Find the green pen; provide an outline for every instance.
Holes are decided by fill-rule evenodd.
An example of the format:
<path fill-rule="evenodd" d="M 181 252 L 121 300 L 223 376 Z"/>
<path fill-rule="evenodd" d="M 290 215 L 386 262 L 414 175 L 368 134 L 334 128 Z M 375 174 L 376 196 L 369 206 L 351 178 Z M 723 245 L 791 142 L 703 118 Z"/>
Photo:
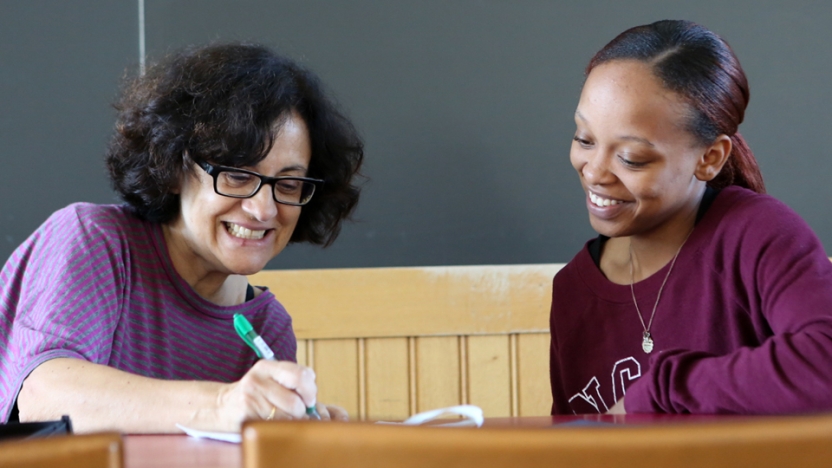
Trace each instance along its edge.
<path fill-rule="evenodd" d="M 275 360 L 275 356 L 273 352 L 262 338 L 253 328 L 249 321 L 242 315 L 238 313 L 233 316 L 234 327 L 237 333 L 247 345 L 253 349 L 259 358 L 270 360 Z M 314 405 L 306 408 L 306 414 L 312 419 L 320 420 L 321 418 Z"/>

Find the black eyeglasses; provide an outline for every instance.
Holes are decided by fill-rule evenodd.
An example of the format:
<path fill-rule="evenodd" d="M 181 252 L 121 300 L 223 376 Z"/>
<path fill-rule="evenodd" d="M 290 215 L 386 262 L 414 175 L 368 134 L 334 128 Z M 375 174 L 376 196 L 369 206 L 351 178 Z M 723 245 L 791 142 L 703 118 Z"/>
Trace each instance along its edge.
<path fill-rule="evenodd" d="M 271 185 L 273 189 L 273 197 L 276 202 L 287 205 L 298 206 L 304 206 L 311 200 L 317 185 L 325 181 L 319 179 L 289 176 L 269 177 L 258 173 L 237 168 L 215 165 L 202 161 L 197 161 L 198 165 L 214 178 L 214 191 L 220 195 L 235 198 L 250 198 L 257 194 L 263 185 Z"/>

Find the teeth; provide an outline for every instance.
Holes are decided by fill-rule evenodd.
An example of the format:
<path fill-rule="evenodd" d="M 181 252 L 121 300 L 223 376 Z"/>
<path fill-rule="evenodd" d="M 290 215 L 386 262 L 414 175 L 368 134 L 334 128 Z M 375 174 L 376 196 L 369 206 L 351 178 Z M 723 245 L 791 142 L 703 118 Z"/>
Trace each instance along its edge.
<path fill-rule="evenodd" d="M 247 239 L 253 239 L 257 240 L 263 238 L 265 234 L 266 230 L 258 230 L 254 231 L 230 222 L 225 224 L 229 233 L 235 237 Z"/>
<path fill-rule="evenodd" d="M 589 197 L 591 202 L 597 206 L 602 207 L 613 206 L 624 202 L 621 201 L 603 198 L 589 191 Z"/>

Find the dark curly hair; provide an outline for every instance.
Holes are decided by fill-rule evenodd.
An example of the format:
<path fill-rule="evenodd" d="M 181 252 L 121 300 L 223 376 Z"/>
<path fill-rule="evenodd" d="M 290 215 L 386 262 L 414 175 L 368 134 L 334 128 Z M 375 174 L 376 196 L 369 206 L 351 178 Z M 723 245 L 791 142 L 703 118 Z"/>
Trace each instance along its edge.
<path fill-rule="evenodd" d="M 245 43 L 230 43 L 188 49 L 172 55 L 147 70 L 146 74 L 128 80 L 119 99 L 114 105 L 118 113 L 115 131 L 106 155 L 106 164 L 114 188 L 139 216 L 152 222 L 168 223 L 178 216 L 180 207 L 178 188 L 184 176 L 193 166 L 188 157 L 234 167 L 253 166 L 266 157 L 273 144 L 281 122 L 294 110 L 307 124 L 311 146 L 311 159 L 308 176 L 325 180 L 312 199 L 303 209 L 290 241 L 327 245 L 332 243 L 340 232 L 341 221 L 349 217 L 358 201 L 360 188 L 354 183 L 363 159 L 363 142 L 351 122 L 338 111 L 313 73 L 262 45 Z"/>

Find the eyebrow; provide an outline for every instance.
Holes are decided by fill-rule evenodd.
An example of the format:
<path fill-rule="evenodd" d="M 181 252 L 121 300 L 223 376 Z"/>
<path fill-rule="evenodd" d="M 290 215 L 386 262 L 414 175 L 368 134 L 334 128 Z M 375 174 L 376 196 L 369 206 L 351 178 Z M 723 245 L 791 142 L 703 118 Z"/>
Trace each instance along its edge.
<path fill-rule="evenodd" d="M 618 139 L 623 140 L 632 141 L 636 142 L 641 143 L 650 147 L 656 147 L 653 143 L 648 140 L 644 138 L 630 135 L 623 135 L 618 137 Z"/>
<path fill-rule="evenodd" d="M 632 141 L 640 143 L 650 147 L 656 147 L 652 142 L 645 138 L 632 135 L 622 135 L 617 137 L 619 140 Z M 588 123 L 586 118 L 580 113 L 577 109 L 574 115 L 581 120 Z"/>
<path fill-rule="evenodd" d="M 290 171 L 296 171 L 294 170 L 301 171 L 308 171 L 308 168 L 302 165 L 291 165 L 293 166 L 288 166 L 283 168 L 279 171 L 280 173 Z"/>

